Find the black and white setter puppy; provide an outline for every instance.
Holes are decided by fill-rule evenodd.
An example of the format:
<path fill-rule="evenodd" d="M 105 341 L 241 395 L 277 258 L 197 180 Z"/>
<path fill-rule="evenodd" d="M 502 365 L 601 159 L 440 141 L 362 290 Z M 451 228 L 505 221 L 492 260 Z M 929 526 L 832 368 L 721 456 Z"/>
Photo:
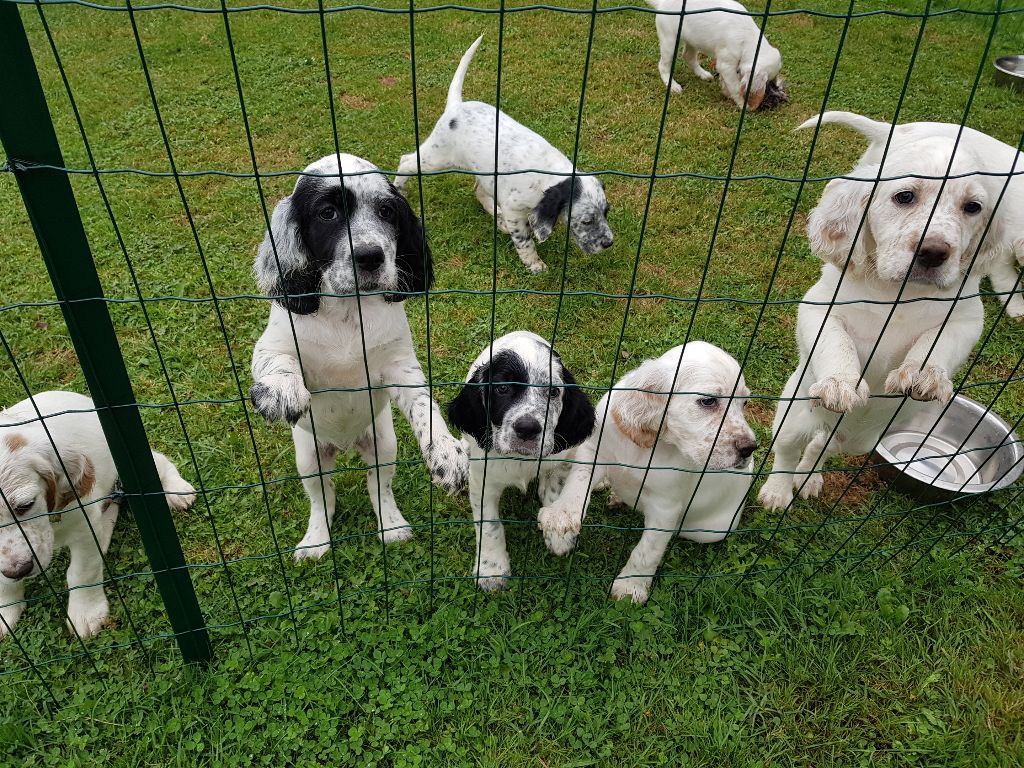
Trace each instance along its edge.
<path fill-rule="evenodd" d="M 306 168 L 292 194 L 278 203 L 256 259 L 255 272 L 261 290 L 273 298 L 268 326 L 256 345 L 251 366 L 255 382 L 250 392 L 254 406 L 267 421 L 285 421 L 292 426 L 297 465 L 312 506 L 307 532 L 294 553 L 297 560 L 322 557 L 330 545 L 329 527 L 335 510 L 334 485 L 330 478 L 339 451 L 355 447 L 370 468 L 367 483 L 383 542 L 408 539 L 413 533 L 395 502 L 392 489 L 397 447 L 391 408 L 392 398 L 412 426 L 433 481 L 453 493 L 465 484 L 469 461 L 461 442 L 450 436 L 437 404 L 431 398 L 415 354 L 408 321 L 401 303 L 408 295 L 425 291 L 433 280 L 431 256 L 420 223 L 402 196 L 371 163 L 354 155 L 329 155 Z"/>
<path fill-rule="evenodd" d="M 497 217 L 498 228 L 511 236 L 519 257 L 533 274 L 546 270 L 533 241 L 542 242 L 548 239 L 558 221 L 567 221 L 573 238 L 582 250 L 593 255 L 611 247 L 614 237 L 606 219 L 609 208 L 602 182 L 595 176 L 571 176 L 574 170 L 571 160 L 541 136 L 490 105 L 477 101 L 463 102 L 462 94 L 463 83 L 474 54 L 481 41 L 481 35 L 464 54 L 449 88 L 445 110 L 430 135 L 417 151 L 401 157 L 395 185 L 403 190 L 409 174 L 454 169 L 476 172 L 476 196 L 486 212 Z M 500 176 L 494 178 L 496 143 Z"/>
<path fill-rule="evenodd" d="M 476 525 L 476 559 L 473 573 L 481 589 L 492 591 L 504 589 L 512 571 L 498 508 L 501 495 L 511 485 L 525 491 L 532 478 L 539 477 L 538 494 L 543 504 L 552 503 L 560 493 L 570 467 L 571 449 L 589 437 L 595 421 L 595 409 L 551 346 L 542 338 L 525 330 L 505 335 L 483 350 L 471 366 L 466 385 L 448 407 L 449 420 L 466 436 L 472 460 L 469 483 L 470 499 Z"/>

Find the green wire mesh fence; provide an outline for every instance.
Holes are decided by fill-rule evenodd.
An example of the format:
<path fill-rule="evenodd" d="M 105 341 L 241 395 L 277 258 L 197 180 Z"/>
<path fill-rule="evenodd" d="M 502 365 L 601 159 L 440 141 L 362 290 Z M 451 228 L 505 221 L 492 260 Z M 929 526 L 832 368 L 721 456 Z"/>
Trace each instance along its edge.
<path fill-rule="evenodd" d="M 367 158 L 389 173 L 428 135 L 420 126 L 437 118 L 459 56 L 481 31 L 487 35 L 465 85 L 466 96 L 494 103 L 565 151 L 574 168 L 589 168 L 607 187 L 616 244 L 598 255 L 582 254 L 563 227 L 541 248 L 551 269 L 531 276 L 469 194 L 465 171 L 426 171 L 411 178 L 406 190 L 435 256 L 436 285 L 404 303 L 430 393 L 443 404 L 454 398 L 479 351 L 508 331 L 525 328 L 549 339 L 594 401 L 640 362 L 693 339 L 712 341 L 738 359 L 751 392 L 748 419 L 759 435 L 754 467 L 760 477 L 771 472 L 771 414 L 798 359 L 794 331 L 797 308 L 821 268 L 803 238 L 804 221 L 827 181 L 844 175 L 865 149 L 834 128 L 791 133 L 804 119 L 829 109 L 848 109 L 899 123 L 931 119 L 976 127 L 1020 147 L 1022 97 L 991 83 L 991 59 L 1024 49 L 1024 8 L 995 3 L 907 2 L 885 8 L 863 3 L 768 4 L 750 14 L 783 54 L 790 103 L 770 113 L 735 109 L 712 86 L 677 74 L 685 89 L 674 95 L 657 76 L 653 9 L 599 4 L 347 5 L 122 4 L 0 1 L 4 90 L 1 127 L 6 155 L 0 186 L 8 263 L 0 328 L 6 358 L 0 386 L 5 406 L 54 388 L 90 392 L 117 467 L 134 523 L 123 516 L 103 564 L 113 624 L 95 639 L 57 633 L 69 596 L 56 565 L 28 582 L 25 615 L 0 647 L 4 671 L 47 675 L 74 660 L 97 669 L 125 647 L 146 650 L 174 639 L 188 660 L 209 659 L 215 642 L 302 642 L 312 616 L 332 615 L 341 631 L 352 612 L 387 619 L 433 611 L 440 602 L 496 599 L 475 589 L 473 520 L 466 495 L 450 496 L 431 485 L 408 426 L 398 419 L 398 459 L 368 463 L 397 468 L 394 493 L 415 534 L 409 542 L 381 543 L 363 486 L 367 467 L 353 457 L 299 474 L 285 427 L 263 423 L 249 401 L 251 351 L 266 322 L 270 300 L 256 291 L 251 263 L 277 203 L 313 159 L 340 151 Z M 674 544 L 654 588 L 682 598 L 711 581 L 774 583 L 788 574 L 914 565 L 933 551 L 1006 546 L 1018 536 L 1024 516 L 1019 489 L 924 502 L 901 493 L 872 457 L 830 459 L 823 495 L 768 512 L 751 496 L 735 512 L 738 526 L 721 545 Z M 537 500 L 510 492 L 500 507 L 509 539 L 516 611 L 539 590 L 603 596 L 644 526 L 630 507 L 606 507 L 599 490 L 575 551 L 566 560 L 549 556 L 536 529 Z M 1005 313 L 997 291 L 985 291 L 986 329 L 954 380 L 957 389 L 1018 428 L 1022 412 L 1020 329 Z M 302 478 L 333 476 L 338 496 L 329 552 L 317 563 L 292 562 L 309 511 Z M 199 491 L 193 509 L 170 514 L 148 450 L 166 452 Z M 396 384 L 371 381 L 367 362 L 363 392 Z M 1006 169 L 1004 188 L 1024 169 Z M 640 474 L 657 469 L 652 451 Z"/>

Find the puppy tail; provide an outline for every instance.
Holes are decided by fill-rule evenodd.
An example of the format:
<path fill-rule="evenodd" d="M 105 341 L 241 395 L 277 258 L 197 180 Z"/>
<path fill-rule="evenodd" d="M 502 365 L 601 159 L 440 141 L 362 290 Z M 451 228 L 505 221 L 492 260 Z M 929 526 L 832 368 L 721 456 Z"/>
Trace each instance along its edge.
<path fill-rule="evenodd" d="M 821 124 L 838 124 L 845 125 L 859 132 L 872 143 L 885 143 L 891 129 L 891 124 L 873 120 L 855 113 L 842 111 L 828 111 L 819 115 L 815 115 L 800 125 L 797 130 L 815 127 L 820 119 Z"/>
<path fill-rule="evenodd" d="M 463 101 L 462 94 L 463 85 L 466 74 L 476 51 L 484 36 L 480 35 L 463 55 L 448 90 L 446 106 L 445 112 L 452 110 L 460 105 Z"/>

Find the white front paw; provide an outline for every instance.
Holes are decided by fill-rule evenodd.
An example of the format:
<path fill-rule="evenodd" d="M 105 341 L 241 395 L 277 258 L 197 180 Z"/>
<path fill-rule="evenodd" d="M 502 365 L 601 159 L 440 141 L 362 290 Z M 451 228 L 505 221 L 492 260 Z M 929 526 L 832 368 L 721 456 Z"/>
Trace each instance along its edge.
<path fill-rule="evenodd" d="M 502 563 L 490 560 L 486 560 L 474 566 L 474 576 L 480 589 L 489 592 L 502 591 L 507 589 L 511 570 L 509 561 Z"/>
<path fill-rule="evenodd" d="M 457 440 L 449 434 L 442 434 L 435 438 L 428 446 L 424 454 L 425 460 L 433 482 L 450 493 L 456 493 L 464 487 L 468 479 L 469 469 L 469 456 L 463 441 Z"/>
<path fill-rule="evenodd" d="M 575 547 L 582 524 L 582 516 L 578 508 L 572 508 L 568 505 L 556 503 L 542 508 L 538 514 L 538 525 L 543 532 L 546 545 L 551 553 L 562 557 L 571 552 Z"/>
<path fill-rule="evenodd" d="M 100 590 L 98 596 L 94 597 L 81 592 L 79 597 L 73 592 L 69 604 L 67 625 L 68 629 L 83 639 L 91 637 L 99 631 L 109 616 L 109 606 L 104 593 Z"/>
<path fill-rule="evenodd" d="M 611 597 L 616 600 L 629 599 L 636 604 L 645 604 L 649 596 L 649 589 L 652 579 L 648 577 L 617 577 L 613 583 L 610 592 Z"/>
<path fill-rule="evenodd" d="M 793 494 L 792 481 L 789 475 L 783 474 L 769 476 L 758 494 L 758 502 L 768 510 L 778 510 L 787 508 L 793 502 Z"/>
<path fill-rule="evenodd" d="M 922 367 L 912 363 L 905 363 L 888 374 L 885 384 L 886 392 L 893 394 L 902 394 L 921 401 L 937 401 L 945 403 L 953 398 L 954 387 L 945 369 L 930 364 Z"/>
<path fill-rule="evenodd" d="M 274 374 L 262 378 L 251 387 L 250 397 L 256 410 L 267 422 L 284 421 L 293 426 L 309 411 L 311 396 L 298 376 L 291 374 Z"/>
<path fill-rule="evenodd" d="M 806 478 L 806 481 L 799 481 L 799 496 L 804 499 L 814 498 L 818 497 L 823 489 L 824 482 L 822 473 L 815 473 Z"/>
<path fill-rule="evenodd" d="M 410 524 L 403 520 L 402 524 L 378 531 L 378 535 L 383 543 L 394 543 L 408 540 L 414 537 L 414 532 Z"/>
<path fill-rule="evenodd" d="M 810 396 L 818 400 L 818 404 L 830 411 L 838 413 L 847 413 L 859 406 L 863 405 L 868 401 L 870 390 L 866 382 L 862 378 L 858 381 L 853 379 L 843 379 L 833 376 L 829 376 L 812 385 L 808 391 Z"/>
<path fill-rule="evenodd" d="M 183 511 L 191 508 L 195 501 L 196 497 L 195 488 L 189 483 L 180 477 L 178 481 L 165 488 L 167 502 L 169 507 L 173 511 Z"/>

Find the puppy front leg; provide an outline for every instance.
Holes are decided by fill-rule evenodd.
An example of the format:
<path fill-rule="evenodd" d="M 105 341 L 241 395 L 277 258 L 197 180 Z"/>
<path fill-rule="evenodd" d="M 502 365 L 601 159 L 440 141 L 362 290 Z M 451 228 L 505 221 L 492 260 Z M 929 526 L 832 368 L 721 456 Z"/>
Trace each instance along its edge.
<path fill-rule="evenodd" d="M 153 450 L 152 455 L 157 468 L 163 490 L 167 493 L 167 503 L 171 510 L 176 511 L 186 510 L 192 506 L 195 500 L 195 489 L 192 485 L 182 478 L 176 466 L 164 455 Z"/>
<path fill-rule="evenodd" d="M 626 564 L 613 583 L 609 593 L 615 599 L 631 599 L 634 603 L 643 604 L 647 602 L 651 585 L 677 527 L 681 510 L 675 510 L 671 512 L 659 510 L 656 514 L 651 515 L 645 514 L 645 529 L 638 543 L 632 552 Z"/>
<path fill-rule="evenodd" d="M 499 502 L 503 488 L 492 482 L 482 489 L 479 483 L 473 483 L 469 489 L 470 501 L 474 516 L 476 551 L 473 573 L 479 587 L 488 592 L 504 590 L 507 586 L 511 570 L 510 560 L 507 550 L 504 528 L 500 519 Z"/>
<path fill-rule="evenodd" d="M 947 402 L 953 397 L 954 389 L 949 372 L 958 368 L 977 341 L 982 328 L 980 301 L 977 316 L 951 318 L 941 333 L 939 328 L 931 329 L 920 336 L 913 345 L 900 366 L 888 375 L 885 384 L 886 393 L 907 395 L 915 400 Z"/>
<path fill-rule="evenodd" d="M 835 315 L 824 319 L 824 310 L 814 312 L 810 318 L 816 329 L 819 324 L 813 323 L 814 315 L 820 316 L 822 321 L 820 337 L 811 356 L 810 370 L 816 378 L 816 382 L 807 390 L 810 396 L 817 399 L 817 404 L 832 412 L 847 413 L 867 402 L 870 392 L 869 386 L 862 378 L 861 364 L 855 343 Z M 808 307 L 801 307 L 800 313 L 812 314 Z"/>
<path fill-rule="evenodd" d="M 309 411 L 311 396 L 304 383 L 299 362 L 296 356 L 268 349 L 260 338 L 255 347 L 252 364 L 252 370 L 255 381 L 250 390 L 250 397 L 255 408 L 267 422 L 283 421 L 293 426 Z"/>
<path fill-rule="evenodd" d="M 541 508 L 538 515 L 538 525 L 543 532 L 547 547 L 554 555 L 566 555 L 574 549 L 589 505 L 591 493 L 603 480 L 606 472 L 603 466 L 592 466 L 595 456 L 593 447 L 589 440 L 577 448 L 576 459 L 577 463 L 570 469 L 563 489 L 557 500 Z"/>
<path fill-rule="evenodd" d="M 469 457 L 463 443 L 451 436 L 436 402 L 430 397 L 421 368 L 415 357 L 410 357 L 382 369 L 383 380 L 393 386 L 392 396 L 413 430 L 433 482 L 451 493 L 455 493 L 466 484 L 469 473 Z"/>
<path fill-rule="evenodd" d="M 83 639 L 91 637 L 99 631 L 109 616 L 109 607 L 103 584 L 103 561 L 86 521 L 85 513 L 73 512 L 65 516 L 64 526 L 73 526 L 67 531 L 70 561 L 67 573 L 67 582 L 69 590 L 68 625 L 69 629 Z M 112 531 L 113 525 L 106 526 L 99 515 L 91 519 L 93 530 L 100 541 L 101 549 L 109 544 L 107 527 Z"/>
<path fill-rule="evenodd" d="M 13 630 L 25 608 L 24 596 L 25 590 L 24 580 L 12 581 L 0 575 L 0 641 L 9 635 Z"/>
<path fill-rule="evenodd" d="M 412 528 L 399 509 L 394 498 L 392 484 L 396 469 L 395 464 L 397 457 L 397 440 L 394 428 L 391 405 L 389 400 L 384 408 L 375 415 L 375 421 L 356 442 L 356 446 L 364 462 L 371 467 L 367 475 L 367 488 L 378 522 L 378 536 L 386 543 L 408 540 L 413 536 Z"/>
<path fill-rule="evenodd" d="M 1014 318 L 1024 317 L 1024 296 L 1022 296 L 1017 262 L 1012 253 L 1006 253 L 994 261 L 989 271 L 989 276 L 994 290 L 1000 294 L 999 299 L 1005 306 L 1007 315 Z"/>
<path fill-rule="evenodd" d="M 547 266 L 540 258 L 532 236 L 532 231 L 527 218 L 518 218 L 506 215 L 503 220 L 508 233 L 511 237 L 518 256 L 531 273 L 538 274 L 546 270 Z"/>

